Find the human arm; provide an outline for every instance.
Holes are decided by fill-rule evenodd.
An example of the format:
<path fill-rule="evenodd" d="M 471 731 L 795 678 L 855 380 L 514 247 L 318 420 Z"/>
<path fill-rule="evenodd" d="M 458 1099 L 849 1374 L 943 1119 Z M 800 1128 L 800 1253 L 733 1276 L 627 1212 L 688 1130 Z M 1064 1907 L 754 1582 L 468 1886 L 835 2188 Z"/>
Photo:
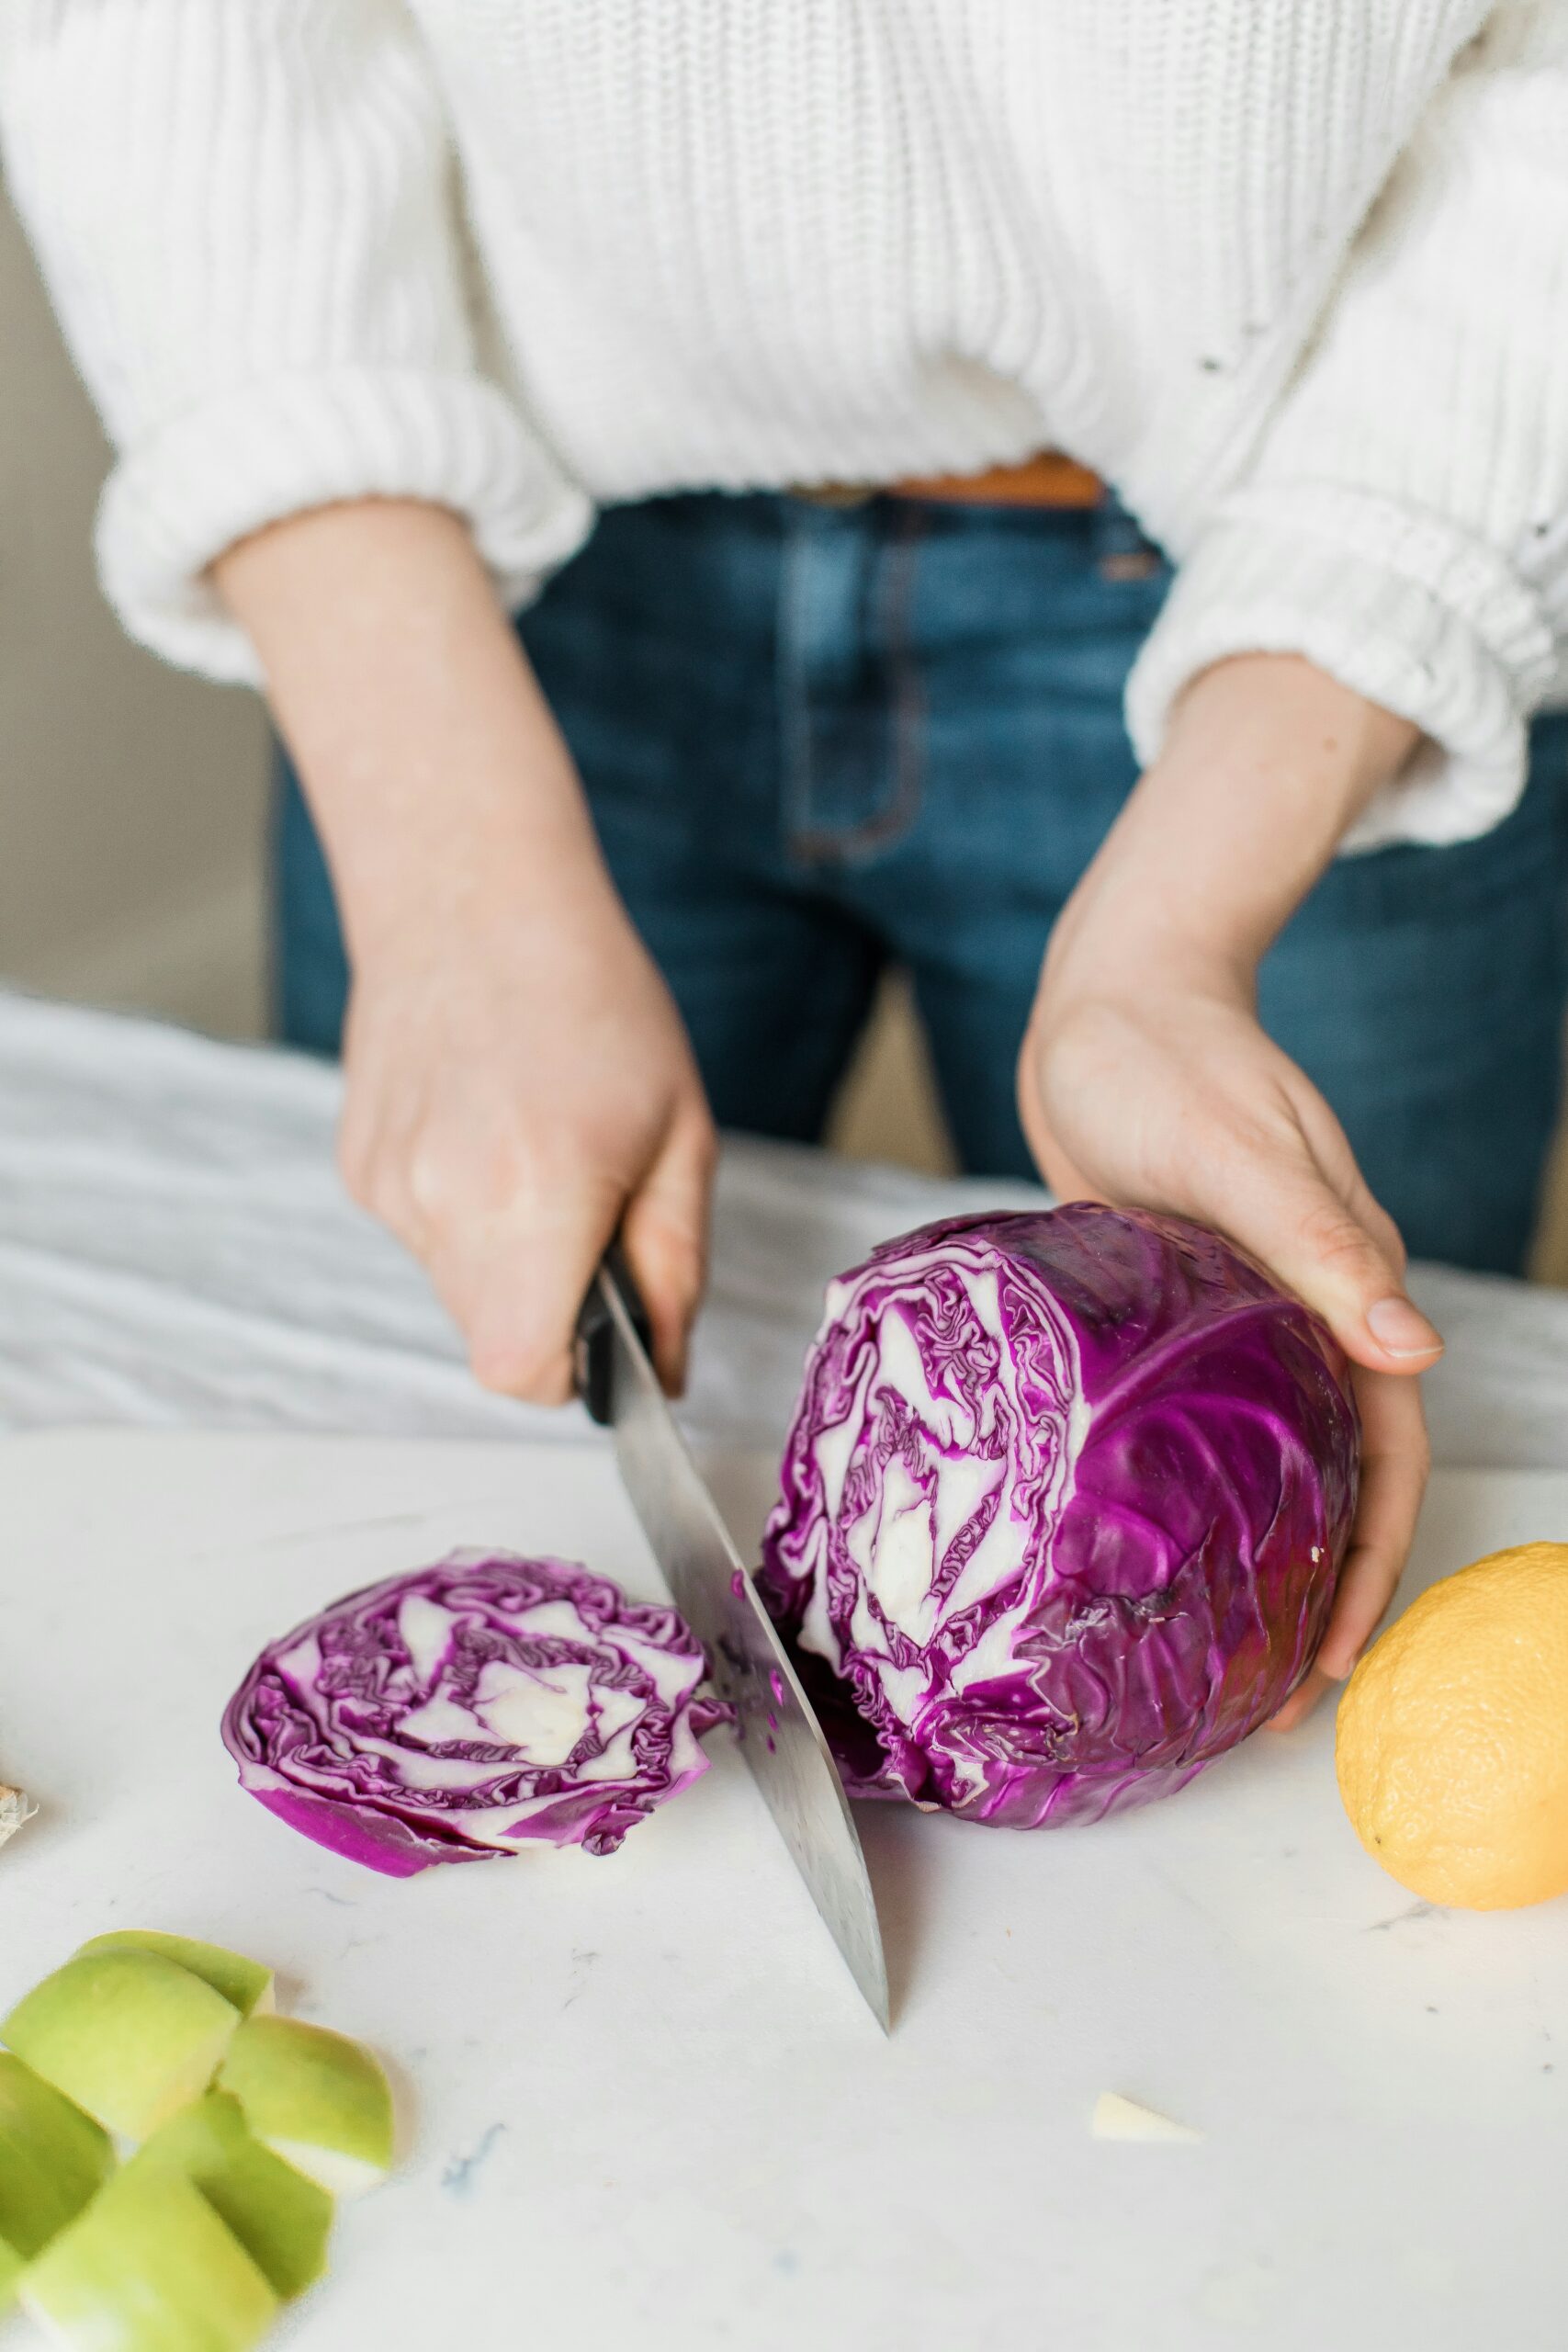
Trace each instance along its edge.
<path fill-rule="evenodd" d="M 1158 756 L 1171 714 L 1194 677 L 1235 653 L 1298 653 L 1365 698 L 1416 723 L 1423 739 L 1415 754 L 1360 806 L 1345 834 L 1352 850 L 1401 839 L 1443 843 L 1482 834 L 1509 811 L 1524 786 L 1528 721 L 1547 693 L 1568 688 L 1568 0 L 1504 0 L 1446 13 L 1448 39 L 1475 25 L 1372 204 L 1337 281 L 1324 287 L 1315 332 L 1253 444 L 1237 446 L 1228 482 L 1171 544 L 1179 575 L 1129 682 L 1128 719 L 1144 764 Z M 1237 371 L 1248 364 L 1245 337 L 1209 364 Z"/>
<path fill-rule="evenodd" d="M 552 1403 L 570 1394 L 570 1334 L 598 1257 L 618 1225 L 650 1313 L 661 1372 L 677 1385 L 701 1283 L 715 1137 L 678 1013 L 612 889 L 570 757 L 461 522 L 443 510 L 407 502 L 364 502 L 314 511 L 241 542 L 217 560 L 215 582 L 258 650 L 273 709 L 295 755 L 333 870 L 353 973 L 340 1157 L 349 1188 L 419 1256 L 467 1338 L 477 1376 L 502 1391 Z"/>
<path fill-rule="evenodd" d="M 471 297 L 460 186 L 440 86 L 403 0 L 8 0 L 0 8 L 0 130 L 7 186 L 37 251 L 62 326 L 116 450 L 96 534 L 103 588 L 130 634 L 165 657 L 212 677 L 261 683 L 255 653 L 214 586 L 213 560 L 240 538 L 316 505 L 378 496 L 441 504 L 465 518 L 500 604 L 515 607 L 587 537 L 592 506 L 486 349 Z"/>
<path fill-rule="evenodd" d="M 1336 852 L 1403 838 L 1443 843 L 1487 831 L 1523 789 L 1528 719 L 1563 669 L 1568 607 L 1568 0 L 1506 0 L 1484 10 L 1377 199 L 1303 360 L 1226 490 L 1180 545 L 1178 581 L 1132 675 L 1127 710 L 1145 779 L 1056 933 L 1021 1073 L 1026 1120 L 1048 1173 L 1062 1185 L 1192 1211 L 1234 1232 L 1325 1314 L 1358 1365 L 1367 1437 L 1365 1498 L 1323 1666 L 1345 1672 L 1391 1594 L 1413 1522 L 1427 1456 L 1411 1370 L 1427 1363 L 1417 1323 L 1380 1335 L 1416 1350 L 1396 1372 L 1366 1315 L 1403 1292 L 1399 1239 L 1367 1193 L 1326 1104 L 1259 1031 L 1252 986 L 1260 953 Z M 1204 364 L 1246 366 L 1242 345 Z"/>
<path fill-rule="evenodd" d="M 1404 1293 L 1404 1250 L 1392 1222 L 1368 1192 L 1337 1119 L 1303 1074 L 1263 1035 L 1255 1012 L 1256 971 L 1262 954 L 1370 800 L 1393 780 L 1417 741 L 1416 730 L 1296 657 L 1262 655 L 1223 662 L 1193 683 L 1176 709 L 1165 742 L 1055 927 L 1019 1069 L 1025 1132 L 1049 1182 L 1063 1194 L 1173 1210 L 1226 1231 L 1324 1316 L 1354 1364 L 1365 1436 L 1363 1488 L 1351 1549 L 1317 1674 L 1284 1716 L 1294 1721 L 1325 1677 L 1346 1674 L 1388 1602 L 1408 1547 L 1426 1474 L 1427 1453 L 1416 1374 L 1434 1362 L 1441 1342 Z"/>
<path fill-rule="evenodd" d="M 208 675 L 266 683 L 328 842 L 355 967 L 344 1149 L 352 1181 L 428 1259 L 487 1378 L 533 1396 L 561 1394 L 574 1284 L 616 1199 L 629 1206 L 667 1375 L 674 1378 L 701 1250 L 660 1238 L 663 1140 L 681 1125 L 687 1204 L 700 1190 L 707 1131 L 675 1018 L 606 883 L 570 767 L 504 616 L 586 535 L 591 509 L 506 383 L 485 369 L 468 300 L 455 165 L 440 93 L 404 0 L 9 0 L 0 13 L 0 119 L 7 175 L 118 456 L 98 517 L 105 589 L 134 637 Z M 572 1146 L 620 1077 L 624 1114 L 593 1183 L 571 1187 Z M 554 1250 L 523 1251 L 496 1195 L 533 1184 L 543 1233 L 557 1218 Z M 423 1196 L 463 1191 L 473 1227 Z M 459 1128 L 472 1146 L 466 1172 L 448 1165 Z"/>

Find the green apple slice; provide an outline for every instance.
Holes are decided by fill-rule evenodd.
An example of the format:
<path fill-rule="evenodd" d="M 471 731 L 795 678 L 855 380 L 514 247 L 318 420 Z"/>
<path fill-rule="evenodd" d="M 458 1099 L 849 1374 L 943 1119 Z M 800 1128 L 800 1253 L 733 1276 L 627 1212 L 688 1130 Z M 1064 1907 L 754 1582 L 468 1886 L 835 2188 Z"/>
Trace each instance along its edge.
<path fill-rule="evenodd" d="M 238 2098 L 253 2134 L 334 2196 L 350 2199 L 373 2188 L 386 2177 L 393 2159 L 393 2122 L 389 2086 L 378 2060 L 360 2044 L 331 2030 L 290 2018 L 271 2017 L 249 2018 L 235 2033 L 218 2075 L 218 2087 Z"/>
<path fill-rule="evenodd" d="M 175 2170 L 153 2166 L 144 2172 L 134 2163 L 111 2181 L 23 2274 L 20 2303 L 65 2352 L 248 2352 L 273 2323 L 280 2305 L 265 2276 L 197 2188 Z"/>
<path fill-rule="evenodd" d="M 222 2092 L 211 2092 L 160 2127 L 132 2161 L 127 2172 L 173 2171 L 192 2181 L 279 2296 L 287 2300 L 300 2293 L 323 2273 L 333 2208 L 326 2191 L 252 2136 L 237 2100 Z"/>
<path fill-rule="evenodd" d="M 76 2106 L 12 2054 L 0 2052 L 0 2233 L 28 2259 L 83 2208 L 115 2167 L 114 2151 L 107 2133 Z"/>
<path fill-rule="evenodd" d="M 209 1984 L 158 1952 L 129 1950 L 78 1955 L 34 1987 L 0 2025 L 0 2037 L 21 2060 L 109 2130 L 140 2141 L 207 2088 L 240 2021 L 238 2011 Z"/>
<path fill-rule="evenodd" d="M 150 1929 L 121 1929 L 96 1936 L 80 1947 L 81 1956 L 108 1951 L 132 1950 L 155 1951 L 201 1979 L 244 2017 L 272 2011 L 275 1998 L 273 1971 L 243 1955 L 201 1940 Z"/>
<path fill-rule="evenodd" d="M 0 2052 L 0 2312 L 8 2304 L 23 2267 L 87 2204 L 114 2167 L 113 2149 L 106 2133 L 68 2099 L 10 2054 Z"/>

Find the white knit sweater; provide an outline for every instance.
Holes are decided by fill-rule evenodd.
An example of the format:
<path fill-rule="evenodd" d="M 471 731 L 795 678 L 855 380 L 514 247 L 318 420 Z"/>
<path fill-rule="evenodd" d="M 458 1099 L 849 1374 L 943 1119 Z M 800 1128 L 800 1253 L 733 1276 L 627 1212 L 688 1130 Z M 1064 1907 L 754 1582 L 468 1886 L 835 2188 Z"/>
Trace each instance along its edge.
<path fill-rule="evenodd" d="M 120 452 L 100 514 L 102 576 L 130 630 L 172 658 L 221 677 L 254 676 L 254 659 L 201 575 L 236 535 L 310 504 L 366 493 L 414 494 L 463 512 L 504 596 L 517 603 L 584 537 L 594 505 L 679 486 L 785 485 L 970 469 L 1054 444 L 1101 471 L 1180 563 L 1179 581 L 1131 683 L 1130 723 L 1145 757 L 1183 681 L 1235 650 L 1294 649 L 1426 729 L 1433 747 L 1356 837 L 1451 840 L 1493 824 L 1520 788 L 1526 716 L 1556 686 L 1568 620 L 1568 0 L 0 0 L 0 124 L 9 172 L 82 367 Z"/>

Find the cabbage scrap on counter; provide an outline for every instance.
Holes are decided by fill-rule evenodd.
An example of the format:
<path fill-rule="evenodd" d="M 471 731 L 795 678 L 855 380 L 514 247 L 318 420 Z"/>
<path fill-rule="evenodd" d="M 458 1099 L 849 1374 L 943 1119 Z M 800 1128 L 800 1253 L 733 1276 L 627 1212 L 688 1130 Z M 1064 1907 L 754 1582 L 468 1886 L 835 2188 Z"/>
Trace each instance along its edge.
<path fill-rule="evenodd" d="M 23 1791 L 6 1784 L 0 1784 L 0 1846 L 4 1845 L 35 1815 L 37 1808 Z"/>
<path fill-rule="evenodd" d="M 389 1875 L 408 1876 L 434 1863 L 490 1860 L 541 1841 L 607 1855 L 653 1808 L 689 1787 L 707 1767 L 699 1738 L 731 1711 L 702 1690 L 707 1668 L 700 1645 L 673 1608 L 629 1601 L 612 1582 L 577 1564 L 485 1551 L 457 1551 L 436 1565 L 372 1585 L 327 1608 L 263 1651 L 228 1705 L 222 1731 L 245 1788 L 290 1826 L 341 1854 Z"/>
<path fill-rule="evenodd" d="M 953 1217 L 887 1243 L 832 1286 L 785 1449 L 782 1495 L 765 1534 L 760 1588 L 795 1651 L 852 1795 L 903 1798 L 985 1824 L 1024 1828 L 1091 1819 L 1175 1790 L 1270 1716 L 1305 1673 L 1325 1628 L 1356 1505 L 1359 1430 L 1344 1357 L 1325 1325 L 1216 1234 L 1179 1220 L 1079 1204 L 1047 1212 Z"/>

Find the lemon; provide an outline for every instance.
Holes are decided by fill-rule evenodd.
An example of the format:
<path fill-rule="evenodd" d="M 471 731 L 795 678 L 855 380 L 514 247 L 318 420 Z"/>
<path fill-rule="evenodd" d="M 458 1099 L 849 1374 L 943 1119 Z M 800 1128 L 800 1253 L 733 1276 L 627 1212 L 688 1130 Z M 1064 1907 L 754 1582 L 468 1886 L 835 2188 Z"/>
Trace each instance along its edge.
<path fill-rule="evenodd" d="M 1432 1903 L 1479 1909 L 1518 1907 L 1568 1892 L 1568 1544 L 1541 1542 L 1496 1552 L 1427 1589 L 1367 1652 L 1348 1681 L 1337 1714 L 1336 1761 L 1340 1791 L 1351 1823 L 1367 1849 L 1402 1885 Z"/>

